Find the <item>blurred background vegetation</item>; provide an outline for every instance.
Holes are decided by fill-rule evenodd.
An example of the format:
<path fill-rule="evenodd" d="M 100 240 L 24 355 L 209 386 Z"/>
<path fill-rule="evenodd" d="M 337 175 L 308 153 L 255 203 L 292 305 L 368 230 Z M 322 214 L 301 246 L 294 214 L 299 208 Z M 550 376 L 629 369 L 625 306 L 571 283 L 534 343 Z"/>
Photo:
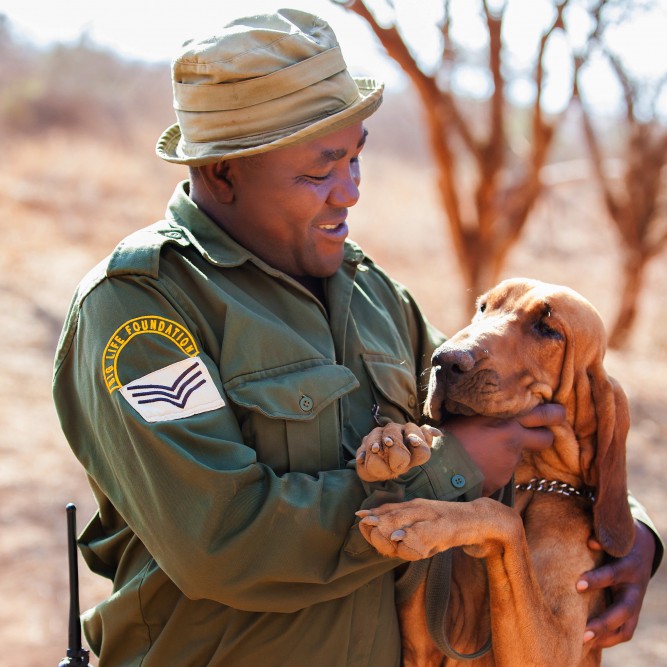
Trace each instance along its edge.
<path fill-rule="evenodd" d="M 161 126 L 173 117 L 168 101 L 171 95 L 169 69 L 163 65 L 124 60 L 111 51 L 98 46 L 83 33 L 77 43 L 52 44 L 41 48 L 16 35 L 9 17 L 0 14 L 0 120 L 2 131 L 8 136 L 39 137 L 56 130 L 68 131 L 115 141 L 130 142 L 149 127 Z"/>

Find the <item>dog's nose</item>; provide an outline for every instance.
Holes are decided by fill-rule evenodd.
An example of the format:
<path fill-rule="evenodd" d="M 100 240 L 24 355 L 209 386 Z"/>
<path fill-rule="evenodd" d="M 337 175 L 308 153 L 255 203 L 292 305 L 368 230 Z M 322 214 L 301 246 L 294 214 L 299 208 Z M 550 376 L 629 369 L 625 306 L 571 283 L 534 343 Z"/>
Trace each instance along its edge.
<path fill-rule="evenodd" d="M 461 375 L 472 370 L 475 364 L 475 359 L 472 353 L 468 350 L 456 349 L 449 349 L 445 348 L 436 351 L 432 359 L 432 365 L 441 367 L 449 376 Z"/>

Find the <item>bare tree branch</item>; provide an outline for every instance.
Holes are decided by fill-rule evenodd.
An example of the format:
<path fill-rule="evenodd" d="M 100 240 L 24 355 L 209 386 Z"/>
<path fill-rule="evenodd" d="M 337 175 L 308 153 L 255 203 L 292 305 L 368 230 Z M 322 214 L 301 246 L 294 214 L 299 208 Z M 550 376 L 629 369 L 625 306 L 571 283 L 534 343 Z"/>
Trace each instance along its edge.
<path fill-rule="evenodd" d="M 554 16 L 540 36 L 532 73 L 536 94 L 530 109 L 529 151 L 524 155 L 515 155 L 510 148 L 511 136 L 507 121 L 510 105 L 507 96 L 508 73 L 505 69 L 503 35 L 507 0 L 494 7 L 490 0 L 478 0 L 488 42 L 484 65 L 494 87 L 487 102 L 457 100 L 452 88 L 458 68 L 467 58 L 453 37 L 451 0 L 443 0 L 442 41 L 439 68 L 433 76 L 422 71 L 402 36 L 395 19 L 389 26 L 380 25 L 365 0 L 344 5 L 366 21 L 392 59 L 397 62 L 412 82 L 422 102 L 427 134 L 438 171 L 438 185 L 454 248 L 471 299 L 497 279 L 511 248 L 517 241 L 543 188 L 541 174 L 564 112 L 550 117 L 544 111 L 544 94 L 547 84 L 546 55 L 555 33 L 566 30 L 565 13 L 571 0 L 553 0 Z M 629 321 L 634 315 L 633 291 L 641 286 L 643 265 L 665 242 L 666 230 L 660 226 L 657 208 L 661 186 L 659 176 L 667 150 L 657 150 L 663 143 L 658 130 L 637 120 L 638 86 L 626 72 L 622 61 L 604 48 L 605 31 L 611 17 L 633 11 L 637 2 L 625 3 L 618 0 L 596 0 L 589 8 L 592 22 L 587 48 L 573 62 L 572 100 L 577 102 L 595 176 L 603 194 L 606 208 L 620 234 L 626 249 L 621 315 Z M 606 55 L 622 87 L 625 108 L 624 123 L 628 138 L 625 172 L 620 180 L 605 173 L 602 139 L 596 131 L 589 108 L 580 93 L 582 69 L 590 59 L 594 48 Z M 464 196 L 473 205 L 464 207 Z M 479 114 L 484 104 L 488 114 Z"/>
<path fill-rule="evenodd" d="M 615 223 L 624 216 L 623 207 L 612 189 L 611 184 L 604 171 L 604 158 L 601 146 L 594 128 L 591 117 L 585 102 L 581 97 L 579 81 L 581 68 L 584 64 L 583 60 L 577 59 L 575 64 L 574 87 L 574 95 L 579 104 L 582 122 L 582 127 L 587 144 L 593 169 L 598 183 L 602 190 L 605 204 L 610 217 Z"/>
<path fill-rule="evenodd" d="M 579 100 L 582 117 L 582 124 L 596 179 L 601 189 L 609 216 L 619 232 L 624 257 L 619 309 L 609 337 L 610 347 L 621 347 L 627 340 L 638 311 L 638 299 L 643 282 L 646 264 L 667 246 L 667 232 L 664 215 L 661 219 L 658 203 L 662 186 L 661 173 L 667 162 L 667 132 L 657 120 L 657 97 L 660 93 L 662 82 L 658 87 L 649 106 L 654 115 L 647 121 L 639 120 L 637 106 L 644 88 L 629 73 L 620 58 L 603 44 L 604 32 L 603 11 L 608 2 L 601 0 L 591 11 L 597 22 L 588 45 L 586 56 L 590 56 L 592 48 L 598 48 L 607 59 L 622 89 L 624 106 L 623 122 L 626 138 L 624 149 L 625 172 L 620 182 L 613 184 L 611 179 L 604 171 L 601 145 L 585 102 L 581 97 L 579 87 L 581 74 L 586 58 L 582 56 L 576 60 L 574 97 Z"/>

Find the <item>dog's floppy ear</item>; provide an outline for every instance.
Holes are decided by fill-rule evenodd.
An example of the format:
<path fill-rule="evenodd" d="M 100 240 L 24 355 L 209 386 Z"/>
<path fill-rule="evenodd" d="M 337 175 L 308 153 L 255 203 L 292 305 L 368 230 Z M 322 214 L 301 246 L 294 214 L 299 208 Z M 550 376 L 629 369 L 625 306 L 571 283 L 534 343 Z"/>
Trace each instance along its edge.
<path fill-rule="evenodd" d="M 625 444 L 630 422 L 628 401 L 619 384 L 608 376 L 603 366 L 606 339 L 603 322 L 593 310 L 582 311 L 578 306 L 576 312 L 580 320 L 574 320 L 574 312 L 562 322 L 566 343 L 559 385 L 552 400 L 565 405 L 568 423 L 572 424 L 580 449 L 580 466 L 585 484 L 595 489 L 596 498 L 593 511 L 595 536 L 607 553 L 613 556 L 621 556 L 628 552 L 634 540 L 634 524 L 630 511 L 627 495 Z"/>
<path fill-rule="evenodd" d="M 607 553 L 617 557 L 625 555 L 630 549 L 634 540 L 634 521 L 631 514 L 627 496 L 626 465 L 626 439 L 630 424 L 629 407 L 627 397 L 618 383 L 608 376 L 600 362 L 587 370 L 596 418 L 595 448 L 588 452 L 582 451 L 582 457 L 592 458 L 582 469 L 588 473 L 588 478 L 583 478 L 586 484 L 596 489 L 596 498 L 593 510 L 595 536 Z"/>

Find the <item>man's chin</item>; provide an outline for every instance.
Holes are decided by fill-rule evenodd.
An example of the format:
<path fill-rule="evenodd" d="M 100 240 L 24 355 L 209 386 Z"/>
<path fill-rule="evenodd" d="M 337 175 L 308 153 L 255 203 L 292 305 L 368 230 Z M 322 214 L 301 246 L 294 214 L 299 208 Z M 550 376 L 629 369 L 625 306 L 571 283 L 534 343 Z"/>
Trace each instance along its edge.
<path fill-rule="evenodd" d="M 314 266 L 310 267 L 310 277 L 321 279 L 329 278 L 336 274 L 343 264 L 343 254 L 341 253 L 340 257 L 330 257 L 324 258 Z"/>

